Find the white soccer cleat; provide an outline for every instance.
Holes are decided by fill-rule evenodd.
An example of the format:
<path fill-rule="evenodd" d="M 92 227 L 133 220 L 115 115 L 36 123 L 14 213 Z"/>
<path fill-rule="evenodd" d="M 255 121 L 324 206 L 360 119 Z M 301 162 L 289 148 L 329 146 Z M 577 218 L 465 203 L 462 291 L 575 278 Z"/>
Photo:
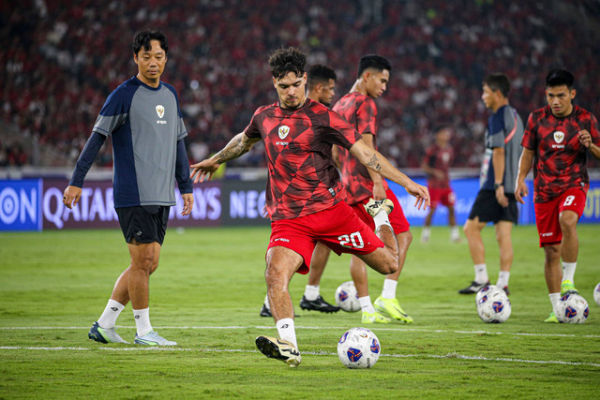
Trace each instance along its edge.
<path fill-rule="evenodd" d="M 270 358 L 274 358 L 282 361 L 292 368 L 297 367 L 301 362 L 301 356 L 299 352 L 293 344 L 287 340 L 264 336 L 258 336 L 255 341 L 257 348 L 266 356 Z"/>
<path fill-rule="evenodd" d="M 123 343 L 128 344 L 128 342 L 123 339 L 116 333 L 115 328 L 101 328 L 97 322 L 95 321 L 88 334 L 89 339 L 94 340 L 101 343 Z"/>
<path fill-rule="evenodd" d="M 139 336 L 136 334 L 134 343 L 142 345 L 157 346 L 174 346 L 178 344 L 174 341 L 170 341 L 158 335 L 155 331 L 151 331 L 145 335 Z"/>
<path fill-rule="evenodd" d="M 385 211 L 388 215 L 392 212 L 394 208 L 394 204 L 390 199 L 376 200 L 372 198 L 364 205 L 365 210 L 374 218 L 381 210 Z"/>

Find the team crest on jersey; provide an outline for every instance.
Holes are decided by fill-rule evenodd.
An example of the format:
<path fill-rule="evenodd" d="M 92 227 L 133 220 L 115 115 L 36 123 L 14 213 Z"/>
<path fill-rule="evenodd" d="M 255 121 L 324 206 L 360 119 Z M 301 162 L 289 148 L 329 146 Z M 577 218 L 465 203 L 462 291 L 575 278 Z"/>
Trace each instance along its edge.
<path fill-rule="evenodd" d="M 553 134 L 555 142 L 559 144 L 563 141 L 565 137 L 565 133 L 564 133 L 561 131 L 555 131 Z"/>
<path fill-rule="evenodd" d="M 281 139 L 285 139 L 288 135 L 290 131 L 290 129 L 288 126 L 284 125 L 281 125 L 278 130 L 278 134 Z"/>
<path fill-rule="evenodd" d="M 157 105 L 155 109 L 156 109 L 157 115 L 160 117 L 158 118 L 163 118 L 165 109 L 163 105 Z"/>

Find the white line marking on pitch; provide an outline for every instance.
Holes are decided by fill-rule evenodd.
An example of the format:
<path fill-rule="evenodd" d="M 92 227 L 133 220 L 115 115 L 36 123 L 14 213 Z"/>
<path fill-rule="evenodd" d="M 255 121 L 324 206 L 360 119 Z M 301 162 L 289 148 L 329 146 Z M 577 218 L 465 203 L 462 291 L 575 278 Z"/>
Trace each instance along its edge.
<path fill-rule="evenodd" d="M 568 333 L 551 333 L 503 332 L 495 332 L 480 330 L 469 331 L 463 330 L 452 330 L 409 328 L 392 328 L 376 327 L 375 331 L 411 332 L 424 333 L 440 333 L 445 334 L 450 333 L 474 335 L 509 335 L 520 336 L 543 337 L 566 337 L 589 338 L 600 338 L 600 335 L 588 334 L 580 335 Z M 156 326 L 157 329 L 206 330 L 214 329 L 219 330 L 252 329 L 275 329 L 275 326 Z M 34 326 L 32 327 L 0 327 L 0 331 L 3 330 L 88 330 L 90 327 L 66 326 Z M 305 326 L 296 326 L 296 329 L 325 330 L 323 329 L 345 331 L 349 327 Z M 133 329 L 136 327 L 130 326 L 117 325 L 116 328 Z"/>
<path fill-rule="evenodd" d="M 45 347 L 23 346 L 0 346 L 0 350 L 66 351 L 82 351 L 99 350 L 113 352 L 128 352 L 132 351 L 153 352 L 198 352 L 221 353 L 257 353 L 257 350 L 229 349 L 199 348 L 198 349 L 171 347 L 99 347 L 95 348 L 83 347 Z M 516 363 L 543 364 L 555 365 L 600 367 L 599 363 L 565 361 L 557 360 L 532 360 L 496 357 L 471 356 L 454 353 L 450 353 L 446 355 L 416 354 L 384 354 L 380 357 L 403 358 L 423 358 L 446 359 L 457 359 L 479 361 L 490 361 Z M 324 356 L 336 356 L 338 353 L 318 352 L 302 352 L 303 355 Z"/>

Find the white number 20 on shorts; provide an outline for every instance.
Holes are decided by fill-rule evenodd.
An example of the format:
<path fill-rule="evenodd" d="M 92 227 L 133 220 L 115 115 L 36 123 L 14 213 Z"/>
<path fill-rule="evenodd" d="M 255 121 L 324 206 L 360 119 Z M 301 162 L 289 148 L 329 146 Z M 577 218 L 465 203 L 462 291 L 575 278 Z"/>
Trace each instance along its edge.
<path fill-rule="evenodd" d="M 351 247 L 359 249 L 364 248 L 364 242 L 361 235 L 360 236 L 360 232 L 356 231 L 358 232 L 354 232 L 349 235 L 342 235 L 338 237 L 338 240 L 341 246 L 349 248 Z"/>

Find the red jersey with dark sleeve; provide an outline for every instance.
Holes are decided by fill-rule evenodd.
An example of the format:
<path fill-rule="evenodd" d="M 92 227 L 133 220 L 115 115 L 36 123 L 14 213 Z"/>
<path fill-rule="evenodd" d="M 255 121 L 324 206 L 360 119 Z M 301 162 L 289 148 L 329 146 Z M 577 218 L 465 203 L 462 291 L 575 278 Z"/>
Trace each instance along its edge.
<path fill-rule="evenodd" d="M 454 157 L 454 153 L 451 146 L 447 146 L 443 148 L 440 147 L 435 143 L 427 149 L 424 160 L 425 165 L 441 171 L 445 174 L 441 179 L 432 174 L 428 174 L 427 178 L 428 186 L 432 188 L 446 189 L 450 187 L 449 170 Z"/>
<path fill-rule="evenodd" d="M 342 118 L 320 103 L 308 99 L 301 108 L 294 110 L 281 109 L 277 103 L 259 108 L 254 114 L 251 121 L 244 131 L 249 138 L 263 138 L 268 170 L 268 178 L 266 194 L 267 211 L 272 220 L 289 219 L 311 214 L 328 208 L 345 199 L 345 193 L 340 181 L 338 173 L 331 158 L 331 145 L 337 145 L 348 150 L 361 136 Z"/>
<path fill-rule="evenodd" d="M 530 114 L 522 143 L 523 147 L 534 151 L 535 157 L 533 168 L 534 174 L 534 180 L 535 202 L 540 203 L 546 202 L 559 195 L 570 188 L 581 187 L 587 190 L 589 183 L 586 164 L 587 160 L 587 149 L 579 142 L 578 132 L 585 129 L 591 133 L 593 144 L 600 145 L 600 134 L 596 117 L 586 110 L 574 104 L 572 113 L 568 117 L 558 118 L 553 115 L 549 106 L 537 110 Z"/>
<path fill-rule="evenodd" d="M 358 92 L 351 92 L 342 97 L 334 106 L 333 110 L 338 113 L 343 117 L 357 130 L 359 134 L 369 133 L 374 135 L 374 142 L 377 129 L 376 116 L 377 118 L 377 109 L 374 99 Z M 361 164 L 358 160 L 345 149 L 340 149 L 339 154 L 342 181 L 348 194 L 347 203 L 352 205 L 360 202 L 373 196 L 373 183 L 366 167 Z M 388 188 L 387 184 L 384 179 L 384 190 Z"/>

